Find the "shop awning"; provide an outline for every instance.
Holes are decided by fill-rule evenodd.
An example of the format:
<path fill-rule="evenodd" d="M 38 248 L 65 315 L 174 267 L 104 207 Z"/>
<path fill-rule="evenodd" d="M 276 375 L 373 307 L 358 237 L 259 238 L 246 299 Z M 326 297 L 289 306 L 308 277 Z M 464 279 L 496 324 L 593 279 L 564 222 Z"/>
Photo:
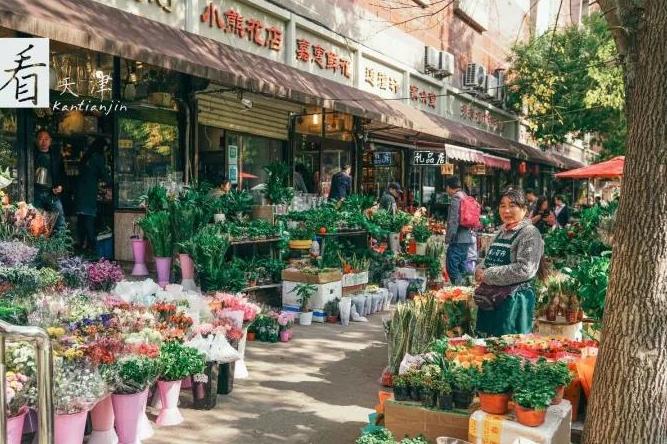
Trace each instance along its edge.
<path fill-rule="evenodd" d="M 618 156 L 609 160 L 585 167 L 559 173 L 555 175 L 557 178 L 566 179 L 592 179 L 596 178 L 607 179 L 615 179 L 623 176 L 624 162 L 624 156 Z"/>
<path fill-rule="evenodd" d="M 483 153 L 483 163 L 489 167 L 508 171 L 511 170 L 511 163 L 509 159 L 504 158 Z"/>
<path fill-rule="evenodd" d="M 446 144 L 445 149 L 448 158 L 454 159 L 460 161 L 471 163 L 482 163 L 483 157 L 483 153 L 478 151 L 466 148 L 448 144 Z"/>

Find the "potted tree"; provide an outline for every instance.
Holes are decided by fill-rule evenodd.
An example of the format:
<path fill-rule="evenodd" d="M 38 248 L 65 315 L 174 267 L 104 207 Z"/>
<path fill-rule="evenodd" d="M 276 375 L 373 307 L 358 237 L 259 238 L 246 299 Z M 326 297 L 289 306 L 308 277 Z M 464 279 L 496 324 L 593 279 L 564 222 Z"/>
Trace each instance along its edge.
<path fill-rule="evenodd" d="M 169 212 L 162 210 L 161 211 L 151 212 L 137 222 L 150 242 L 155 258 L 158 277 L 158 284 L 163 287 L 170 283 L 171 263 L 173 252 L 173 239 Z"/>
<path fill-rule="evenodd" d="M 300 306 L 301 313 L 299 315 L 299 323 L 302 325 L 311 325 L 312 319 L 313 314 L 309 307 L 309 302 L 314 293 L 316 292 L 317 288 L 315 285 L 306 283 L 300 283 L 291 291 L 296 293 L 298 302 Z"/>
<path fill-rule="evenodd" d="M 176 425 L 183 422 L 183 417 L 178 408 L 178 399 L 182 380 L 186 377 L 195 374 L 199 374 L 203 372 L 205 367 L 205 356 L 196 349 L 191 347 L 186 346 L 176 341 L 170 341 L 163 344 L 160 349 L 159 364 L 160 376 L 158 382 L 158 387 L 162 407 L 156 421 L 158 425 L 163 426 Z"/>
<path fill-rule="evenodd" d="M 520 362 L 516 357 L 504 356 L 498 356 L 494 361 L 485 361 L 482 365 L 482 369 L 479 377 L 478 386 L 480 401 L 480 408 L 484 411 L 491 414 L 502 415 L 507 412 L 513 382 L 519 374 L 520 368 Z"/>
<path fill-rule="evenodd" d="M 339 310 L 339 305 L 340 299 L 336 298 L 329 301 L 325 304 L 324 308 L 327 318 L 327 323 L 337 323 L 340 311 Z"/>
<path fill-rule="evenodd" d="M 424 256 L 426 253 L 426 248 L 427 242 L 431 235 L 431 232 L 429 228 L 426 220 L 422 219 L 417 223 L 413 225 L 412 234 L 416 243 L 416 255 Z"/>

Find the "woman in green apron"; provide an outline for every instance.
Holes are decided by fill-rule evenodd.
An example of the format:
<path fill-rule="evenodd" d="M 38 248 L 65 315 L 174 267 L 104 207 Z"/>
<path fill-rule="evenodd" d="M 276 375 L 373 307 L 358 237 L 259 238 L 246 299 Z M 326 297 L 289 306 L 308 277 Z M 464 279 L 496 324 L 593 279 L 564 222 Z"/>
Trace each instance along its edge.
<path fill-rule="evenodd" d="M 489 248 L 485 261 L 476 271 L 476 280 L 480 284 L 475 294 L 475 299 L 479 307 L 477 318 L 477 332 L 479 336 L 487 337 L 523 333 L 528 333 L 532 331 L 535 302 L 535 293 L 532 282 L 538 272 L 544 248 L 544 244 L 539 231 L 526 216 L 528 204 L 522 191 L 510 189 L 501 196 L 499 213 L 504 226 Z"/>

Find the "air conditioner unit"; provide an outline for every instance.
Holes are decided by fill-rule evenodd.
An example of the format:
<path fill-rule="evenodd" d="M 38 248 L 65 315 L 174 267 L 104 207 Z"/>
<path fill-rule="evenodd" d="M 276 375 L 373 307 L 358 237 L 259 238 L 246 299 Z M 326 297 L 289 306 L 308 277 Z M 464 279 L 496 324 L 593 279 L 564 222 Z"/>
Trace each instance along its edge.
<path fill-rule="evenodd" d="M 443 51 L 441 54 L 441 58 L 440 69 L 444 76 L 450 76 L 454 74 L 455 70 L 455 60 L 454 55 L 448 52 Z"/>
<path fill-rule="evenodd" d="M 468 88 L 477 89 L 481 89 L 485 87 L 486 83 L 486 77 L 487 75 L 485 67 L 479 64 L 475 63 L 468 63 L 466 71 L 464 77 L 464 86 Z"/>
<path fill-rule="evenodd" d="M 494 97 L 497 102 L 504 103 L 505 101 L 505 74 L 503 69 L 496 70 L 497 86 Z"/>
<path fill-rule="evenodd" d="M 429 73 L 440 69 L 441 51 L 440 51 L 433 47 L 425 46 L 424 65 L 423 73 Z"/>
<path fill-rule="evenodd" d="M 497 93 L 498 85 L 498 79 L 493 75 L 489 75 L 487 76 L 486 85 L 486 95 L 490 98 L 495 99 Z"/>

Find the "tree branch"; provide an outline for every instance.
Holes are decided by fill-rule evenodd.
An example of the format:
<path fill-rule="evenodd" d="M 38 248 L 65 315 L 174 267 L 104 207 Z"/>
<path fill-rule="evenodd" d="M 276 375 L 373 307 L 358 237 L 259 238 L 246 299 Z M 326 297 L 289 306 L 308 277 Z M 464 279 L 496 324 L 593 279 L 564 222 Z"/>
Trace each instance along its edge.
<path fill-rule="evenodd" d="M 629 45 L 627 33 L 624 27 L 618 12 L 618 5 L 617 0 L 597 0 L 597 3 L 601 6 L 602 13 L 605 18 L 614 37 L 619 54 L 623 59 L 627 55 L 628 45 Z"/>

